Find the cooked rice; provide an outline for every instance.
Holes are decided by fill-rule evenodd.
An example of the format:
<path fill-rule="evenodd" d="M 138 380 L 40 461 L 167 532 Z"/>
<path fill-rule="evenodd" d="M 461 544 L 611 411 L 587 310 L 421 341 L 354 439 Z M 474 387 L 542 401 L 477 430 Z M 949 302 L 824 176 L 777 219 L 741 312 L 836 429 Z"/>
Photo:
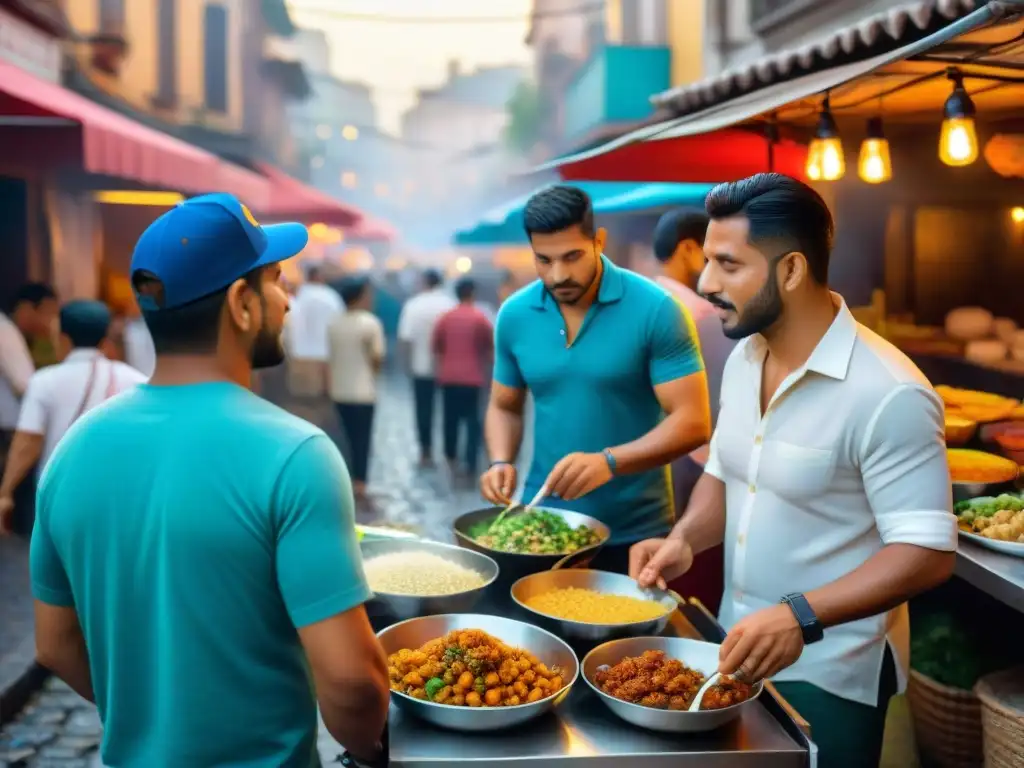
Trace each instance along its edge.
<path fill-rule="evenodd" d="M 670 609 L 655 601 L 620 595 L 601 593 L 588 589 L 570 587 L 562 589 L 555 589 L 526 600 L 526 605 L 539 613 L 563 619 L 585 623 L 602 624 L 623 624 L 657 619 L 668 613 Z"/>
<path fill-rule="evenodd" d="M 485 584 L 485 578 L 478 572 L 450 562 L 436 555 L 425 552 L 402 552 L 380 555 L 364 561 L 364 570 L 371 589 L 379 593 L 420 596 L 438 596 L 454 594 L 478 588 Z"/>

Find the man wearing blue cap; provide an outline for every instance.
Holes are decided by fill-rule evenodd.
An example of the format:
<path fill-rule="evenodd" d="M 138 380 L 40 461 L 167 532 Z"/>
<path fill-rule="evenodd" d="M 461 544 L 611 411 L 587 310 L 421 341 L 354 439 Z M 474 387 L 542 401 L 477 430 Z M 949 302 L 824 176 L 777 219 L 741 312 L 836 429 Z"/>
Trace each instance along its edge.
<path fill-rule="evenodd" d="M 38 659 L 98 707 L 105 728 L 101 754 L 106 765 L 148 768 L 180 766 L 318 767 L 316 694 L 328 730 L 360 760 L 376 760 L 388 705 L 387 663 L 362 606 L 371 594 L 363 574 L 354 528 L 351 482 L 338 450 L 322 431 L 255 396 L 247 389 L 253 369 L 280 364 L 288 297 L 280 281 L 280 262 L 301 252 L 308 238 L 301 224 L 260 225 L 235 197 L 218 194 L 191 199 L 164 214 L 141 235 L 132 259 L 132 284 L 157 351 L 152 380 L 88 413 L 75 424 L 55 451 L 41 480 L 31 553 Z"/>

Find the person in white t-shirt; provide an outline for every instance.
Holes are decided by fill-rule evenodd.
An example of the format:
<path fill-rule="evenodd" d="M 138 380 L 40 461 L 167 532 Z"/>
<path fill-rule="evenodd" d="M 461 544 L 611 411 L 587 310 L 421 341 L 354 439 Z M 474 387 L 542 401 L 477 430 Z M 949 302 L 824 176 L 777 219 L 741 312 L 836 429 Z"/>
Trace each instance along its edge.
<path fill-rule="evenodd" d="M 28 283 L 18 290 L 11 303 L 11 311 L 7 315 L 0 313 L 0 466 L 3 462 L 4 447 L 8 444 L 17 424 L 20 400 L 35 369 L 28 340 L 52 335 L 58 308 L 56 295 L 52 288 L 42 283 Z"/>
<path fill-rule="evenodd" d="M 10 452 L 0 485 L 0 530 L 10 530 L 14 505 L 14 491 L 35 467 L 41 472 L 62 437 L 79 417 L 111 397 L 146 380 L 146 376 L 127 364 L 109 359 L 103 350 L 109 348 L 110 311 L 103 303 L 95 301 L 72 301 L 60 309 L 59 353 L 63 358 L 61 363 L 43 369 L 33 374 L 26 388 Z"/>
<path fill-rule="evenodd" d="M 377 379 L 385 358 L 386 346 L 383 324 L 370 310 L 373 304 L 373 292 L 369 280 L 364 277 L 353 277 L 344 282 L 342 289 L 347 310 L 334 316 L 328 328 L 328 371 L 329 393 L 336 406 L 351 452 L 349 467 L 355 494 L 359 496 L 365 494 L 371 445 L 374 410 L 377 397 Z"/>
<path fill-rule="evenodd" d="M 435 364 L 432 342 L 434 328 L 441 316 L 456 306 L 456 299 L 443 289 L 441 273 L 430 269 L 423 273 L 423 290 L 405 303 L 399 317 L 398 334 L 403 359 L 413 381 L 417 434 L 421 452 L 421 464 L 428 465 L 432 463 L 432 451 L 435 395 Z"/>
<path fill-rule="evenodd" d="M 286 327 L 285 340 L 288 359 L 288 390 L 294 395 L 309 397 L 320 397 L 324 395 L 326 384 L 326 365 L 328 358 L 327 333 L 328 327 L 338 314 L 345 310 L 345 305 L 341 297 L 335 289 L 327 285 L 319 268 L 313 267 L 308 270 L 305 281 L 298 289 L 290 304 L 290 316 Z"/>

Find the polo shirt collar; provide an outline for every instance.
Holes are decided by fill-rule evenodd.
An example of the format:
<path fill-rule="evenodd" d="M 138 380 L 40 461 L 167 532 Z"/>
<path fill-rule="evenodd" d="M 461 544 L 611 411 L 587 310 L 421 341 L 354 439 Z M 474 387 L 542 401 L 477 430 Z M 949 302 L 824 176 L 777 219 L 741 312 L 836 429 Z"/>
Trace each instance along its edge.
<path fill-rule="evenodd" d="M 623 271 L 603 254 L 601 256 L 602 266 L 602 275 L 596 299 L 596 304 L 607 304 L 617 302 L 622 298 L 624 290 Z M 536 309 L 545 309 L 550 296 L 542 281 L 537 280 L 532 303 Z"/>
<path fill-rule="evenodd" d="M 833 303 L 839 307 L 831 325 L 814 350 L 803 367 L 803 371 L 811 371 L 838 380 L 845 380 L 857 337 L 857 323 L 842 297 L 838 293 L 831 292 Z M 746 349 L 746 355 L 749 361 L 760 361 L 766 352 L 766 342 L 763 336 L 758 334 L 752 337 Z"/>

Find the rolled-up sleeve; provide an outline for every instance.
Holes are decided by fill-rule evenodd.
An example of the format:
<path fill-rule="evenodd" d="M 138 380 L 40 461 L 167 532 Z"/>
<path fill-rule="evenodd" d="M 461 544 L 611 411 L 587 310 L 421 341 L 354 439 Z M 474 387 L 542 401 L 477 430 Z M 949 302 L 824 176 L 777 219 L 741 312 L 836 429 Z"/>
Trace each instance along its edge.
<path fill-rule="evenodd" d="M 929 388 L 918 384 L 905 384 L 894 390 L 878 405 L 868 422 L 860 451 L 861 470 L 866 494 L 874 515 L 881 539 L 886 544 L 904 543 L 941 551 L 955 551 L 957 544 L 957 525 L 952 510 L 951 484 L 944 437 L 943 405 L 937 394 Z"/>

